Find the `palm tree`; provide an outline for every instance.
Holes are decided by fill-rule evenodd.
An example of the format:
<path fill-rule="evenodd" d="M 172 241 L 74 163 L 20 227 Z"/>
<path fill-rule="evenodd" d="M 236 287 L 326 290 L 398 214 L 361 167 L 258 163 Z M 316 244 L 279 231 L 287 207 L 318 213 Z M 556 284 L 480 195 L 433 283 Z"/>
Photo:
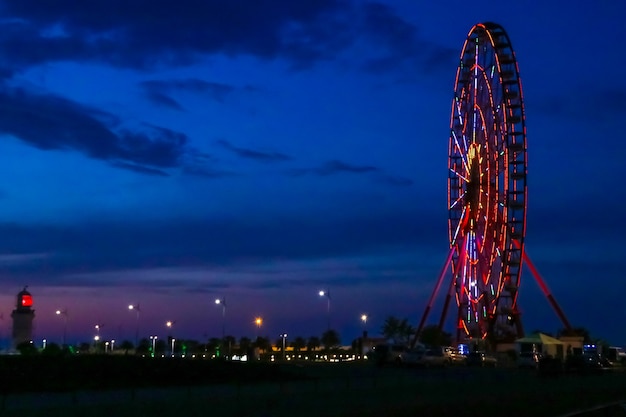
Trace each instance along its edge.
<path fill-rule="evenodd" d="M 389 316 L 385 321 L 382 328 L 382 333 L 387 339 L 391 339 L 394 343 L 399 344 L 407 344 L 409 341 L 411 336 L 415 331 L 409 323 L 407 317 L 401 320 L 393 316 Z"/>

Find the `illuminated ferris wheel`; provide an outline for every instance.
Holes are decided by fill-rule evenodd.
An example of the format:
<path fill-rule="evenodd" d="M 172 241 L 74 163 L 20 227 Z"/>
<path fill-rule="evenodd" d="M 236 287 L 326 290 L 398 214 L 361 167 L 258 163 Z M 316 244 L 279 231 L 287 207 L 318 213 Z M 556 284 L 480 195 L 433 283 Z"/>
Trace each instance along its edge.
<path fill-rule="evenodd" d="M 451 249 L 449 257 L 452 270 L 452 288 L 456 296 L 458 332 L 468 337 L 499 340 L 520 335 L 522 331 L 518 320 L 517 299 L 523 254 L 526 212 L 526 136 L 523 97 L 518 67 L 510 40 L 502 27 L 492 23 L 480 23 L 472 28 L 464 44 L 456 76 L 454 97 L 452 105 L 449 144 L 448 175 L 449 238 Z"/>
<path fill-rule="evenodd" d="M 438 327 L 442 330 L 452 298 L 456 300 L 456 341 L 460 343 L 475 340 L 485 340 L 493 347 L 501 342 L 511 342 L 524 334 L 517 301 L 523 261 L 528 268 L 566 329 L 573 329 L 541 276 L 525 252 L 527 192 L 526 138 L 525 117 L 522 89 L 517 62 L 508 36 L 500 25 L 493 23 L 479 23 L 472 27 L 464 43 L 456 75 L 450 122 L 450 132 L 448 154 L 448 206 L 449 252 L 412 342 L 416 342 L 423 328 L 447 272 L 451 271 L 451 279 Z"/>

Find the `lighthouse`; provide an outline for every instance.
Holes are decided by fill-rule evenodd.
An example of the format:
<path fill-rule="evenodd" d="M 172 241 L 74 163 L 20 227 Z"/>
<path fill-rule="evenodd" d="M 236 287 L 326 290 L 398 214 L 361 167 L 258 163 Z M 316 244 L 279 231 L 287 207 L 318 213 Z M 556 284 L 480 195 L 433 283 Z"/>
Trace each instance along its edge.
<path fill-rule="evenodd" d="M 32 310 L 33 302 L 32 295 L 27 290 L 27 286 L 17 294 L 17 304 L 11 315 L 13 320 L 12 335 L 12 345 L 14 349 L 22 343 L 32 341 L 33 320 L 35 315 L 33 308 Z"/>

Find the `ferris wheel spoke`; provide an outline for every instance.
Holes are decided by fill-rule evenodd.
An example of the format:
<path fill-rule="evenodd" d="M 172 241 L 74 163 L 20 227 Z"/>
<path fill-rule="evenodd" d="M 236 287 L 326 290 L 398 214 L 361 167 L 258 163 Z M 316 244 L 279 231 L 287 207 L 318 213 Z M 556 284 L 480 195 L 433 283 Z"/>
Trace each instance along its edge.
<path fill-rule="evenodd" d="M 455 245 L 461 228 L 461 225 L 466 221 L 467 209 L 466 207 L 463 207 L 463 209 L 454 233 L 451 240 L 451 245 Z"/>

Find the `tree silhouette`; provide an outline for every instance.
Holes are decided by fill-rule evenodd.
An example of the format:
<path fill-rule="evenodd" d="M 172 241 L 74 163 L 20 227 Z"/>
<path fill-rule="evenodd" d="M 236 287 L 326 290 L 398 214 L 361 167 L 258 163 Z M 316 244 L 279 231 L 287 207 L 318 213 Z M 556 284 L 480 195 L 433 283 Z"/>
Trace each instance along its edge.
<path fill-rule="evenodd" d="M 444 331 L 440 329 L 438 325 L 428 325 L 423 328 L 419 336 L 419 341 L 425 345 L 440 346 L 447 346 L 452 344 L 452 338 L 451 334 Z"/>
<path fill-rule="evenodd" d="M 312 336 L 308 339 L 307 344 L 307 349 L 309 352 L 313 352 L 321 346 L 321 342 L 318 336 Z"/>
<path fill-rule="evenodd" d="M 246 337 L 241 337 L 239 341 L 239 354 L 242 355 L 247 355 L 249 350 L 252 346 L 252 342 L 250 338 Z"/>
<path fill-rule="evenodd" d="M 129 350 L 132 350 L 134 346 L 133 345 L 129 340 L 123 340 L 120 345 L 120 349 L 122 349 L 126 355 L 128 354 Z"/>
<path fill-rule="evenodd" d="M 306 340 L 302 337 L 297 337 L 290 343 L 291 347 L 295 350 L 293 351 L 297 353 L 299 352 L 306 347 L 307 344 Z"/>
<path fill-rule="evenodd" d="M 385 338 L 392 341 L 397 344 L 407 344 L 409 341 L 411 336 L 415 331 L 409 323 L 407 317 L 401 320 L 393 316 L 388 316 L 384 323 L 382 327 L 381 332 Z"/>
<path fill-rule="evenodd" d="M 321 340 L 322 343 L 327 351 L 340 345 L 340 338 L 338 333 L 334 330 L 330 329 L 323 333 Z"/>
<path fill-rule="evenodd" d="M 271 344 L 269 340 L 269 339 L 262 337 L 258 336 L 254 344 L 261 351 L 266 352 L 271 349 Z"/>

